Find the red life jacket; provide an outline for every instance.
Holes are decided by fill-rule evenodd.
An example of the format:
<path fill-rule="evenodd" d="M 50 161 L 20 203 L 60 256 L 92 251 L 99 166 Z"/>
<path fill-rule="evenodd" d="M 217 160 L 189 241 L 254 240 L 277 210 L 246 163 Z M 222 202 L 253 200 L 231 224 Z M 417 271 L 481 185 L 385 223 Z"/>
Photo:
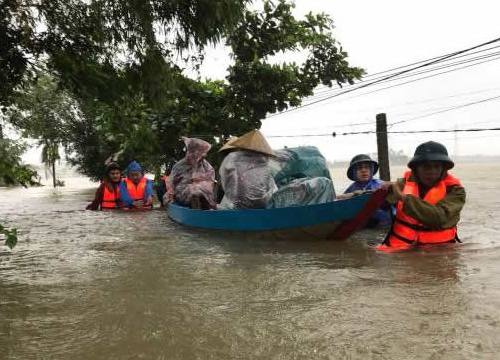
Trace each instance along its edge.
<path fill-rule="evenodd" d="M 111 209 L 120 208 L 121 206 L 120 193 L 119 184 L 116 185 L 104 183 L 103 185 L 104 185 L 103 195 L 101 203 L 101 209 Z M 112 189 L 111 191 L 109 187 L 113 188 Z"/>
<path fill-rule="evenodd" d="M 128 178 L 125 179 L 125 182 L 128 193 L 130 197 L 133 201 L 140 201 L 140 200 L 144 201 L 145 191 L 147 182 L 147 178 L 146 177 L 142 177 L 138 184 L 136 184 L 131 180 Z M 147 206 L 146 204 L 142 207 L 147 208 L 151 208 L 153 204 L 148 204 Z"/>
<path fill-rule="evenodd" d="M 430 229 L 403 211 L 403 201 L 398 201 L 396 209 L 396 214 L 394 222 L 390 231 L 383 245 L 381 245 L 376 249 L 386 251 L 403 250 L 419 244 L 440 244 L 444 243 L 455 242 L 457 238 L 457 230 L 456 226 L 446 229 Z M 461 186 L 460 181 L 452 175 L 448 174 L 428 191 L 423 200 L 430 204 L 434 205 L 446 197 L 447 189 L 452 186 Z M 408 171 L 404 174 L 405 183 L 403 194 L 420 197 L 419 188 L 418 183 L 410 180 L 412 172 Z"/>

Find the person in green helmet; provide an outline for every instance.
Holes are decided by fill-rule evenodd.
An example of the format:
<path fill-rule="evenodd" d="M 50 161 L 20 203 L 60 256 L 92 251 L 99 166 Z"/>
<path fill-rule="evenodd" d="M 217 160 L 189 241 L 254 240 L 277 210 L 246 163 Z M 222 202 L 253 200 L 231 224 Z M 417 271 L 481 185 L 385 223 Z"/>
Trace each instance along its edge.
<path fill-rule="evenodd" d="M 347 199 L 358 193 L 362 193 L 366 191 L 375 191 L 383 186 L 384 182 L 381 180 L 374 177 L 377 173 L 379 168 L 379 164 L 368 155 L 364 154 L 358 154 L 352 158 L 347 173 L 347 177 L 354 182 L 345 190 L 344 194 L 339 196 L 338 199 Z M 390 206 L 385 202 L 373 215 L 366 226 L 371 228 L 378 226 L 387 226 L 391 225 Z"/>
<path fill-rule="evenodd" d="M 429 141 L 418 146 L 412 159 L 408 164 L 410 170 L 405 173 L 403 178 L 394 183 L 388 183 L 384 185 L 390 192 L 387 200 L 396 205 L 396 214 L 391 228 L 383 244 L 377 247 L 378 250 L 389 252 L 409 249 L 416 246 L 452 243 L 458 241 L 457 226 L 466 198 L 465 190 L 460 180 L 448 172 L 454 167 L 454 163 L 449 157 L 446 147 L 437 142 Z"/>

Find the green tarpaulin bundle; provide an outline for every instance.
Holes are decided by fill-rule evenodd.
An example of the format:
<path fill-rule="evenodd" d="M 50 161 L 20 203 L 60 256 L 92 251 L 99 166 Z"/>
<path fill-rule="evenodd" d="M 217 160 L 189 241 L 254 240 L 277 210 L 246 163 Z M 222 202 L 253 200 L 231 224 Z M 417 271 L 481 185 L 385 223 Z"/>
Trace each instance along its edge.
<path fill-rule="evenodd" d="M 276 173 L 274 177 L 276 183 L 278 187 L 284 186 L 296 179 L 305 178 L 309 178 L 324 177 L 331 180 L 330 174 L 324 157 L 316 147 L 312 146 L 300 146 L 302 147 L 288 148 L 276 151 L 277 158 L 276 162 L 278 163 L 275 167 Z"/>

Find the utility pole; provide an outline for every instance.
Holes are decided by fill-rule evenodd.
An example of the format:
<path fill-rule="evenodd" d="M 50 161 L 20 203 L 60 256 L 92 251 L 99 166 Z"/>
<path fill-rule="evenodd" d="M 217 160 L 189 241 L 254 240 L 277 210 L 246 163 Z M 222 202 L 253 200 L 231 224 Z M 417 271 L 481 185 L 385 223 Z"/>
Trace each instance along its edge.
<path fill-rule="evenodd" d="M 458 132 L 456 130 L 459 128 L 457 127 L 459 126 L 455 125 L 454 143 L 454 153 L 453 155 L 456 160 L 459 154 L 458 147 Z"/>
<path fill-rule="evenodd" d="M 381 113 L 376 115 L 376 132 L 377 140 L 378 158 L 380 173 L 380 179 L 386 181 L 390 181 L 390 176 L 389 153 L 387 133 L 387 119 L 385 113 Z"/>

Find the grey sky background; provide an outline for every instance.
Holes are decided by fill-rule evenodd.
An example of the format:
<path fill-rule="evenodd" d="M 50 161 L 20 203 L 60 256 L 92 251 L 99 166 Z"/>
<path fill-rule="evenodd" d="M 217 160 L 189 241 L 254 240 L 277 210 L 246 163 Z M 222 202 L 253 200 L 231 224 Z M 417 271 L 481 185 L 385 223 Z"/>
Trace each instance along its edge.
<path fill-rule="evenodd" d="M 334 35 L 348 52 L 350 64 L 365 68 L 368 74 L 377 72 L 459 50 L 500 37 L 500 1 L 473 1 L 429 0 L 417 1 L 386 0 L 380 1 L 330 0 L 296 0 L 295 15 L 302 16 L 308 12 L 325 12 L 333 17 L 335 24 Z M 353 97 L 366 91 L 361 90 L 293 112 L 271 117 L 263 122 L 262 129 L 265 135 L 289 135 L 371 130 L 375 130 L 375 115 L 380 112 L 387 113 L 389 123 L 403 120 L 462 104 L 500 95 L 500 59 L 466 69 L 367 95 Z M 443 142 L 452 155 L 500 154 L 499 132 L 459 134 L 455 142 L 455 134 L 389 135 L 389 147 L 411 154 L 419 143 L 430 139 Z M 391 130 L 418 130 L 500 126 L 500 99 L 394 126 Z M 273 148 L 302 145 L 317 145 L 329 160 L 344 160 L 359 152 L 376 152 L 375 134 L 331 138 L 327 137 L 268 138 Z M 203 77 L 222 79 L 226 76 L 225 70 L 231 61 L 226 48 L 220 46 L 207 51 L 206 59 L 201 71 Z M 373 121 L 373 125 L 346 127 L 342 124 L 356 123 Z"/>

